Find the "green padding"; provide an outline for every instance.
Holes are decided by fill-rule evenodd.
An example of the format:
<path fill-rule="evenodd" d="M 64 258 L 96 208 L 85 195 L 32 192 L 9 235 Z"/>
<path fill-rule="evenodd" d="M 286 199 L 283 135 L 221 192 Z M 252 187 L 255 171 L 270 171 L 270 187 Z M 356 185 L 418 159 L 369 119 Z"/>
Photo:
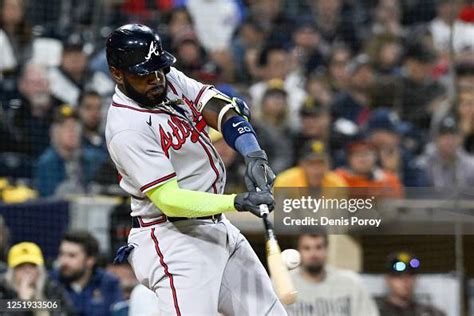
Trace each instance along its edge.
<path fill-rule="evenodd" d="M 179 188 L 177 180 L 175 179 L 146 192 L 146 194 L 155 205 L 166 215 L 172 217 L 197 217 L 208 216 L 231 211 L 236 211 L 234 204 L 235 194 L 229 195 L 206 193 L 208 192 L 193 191 Z"/>

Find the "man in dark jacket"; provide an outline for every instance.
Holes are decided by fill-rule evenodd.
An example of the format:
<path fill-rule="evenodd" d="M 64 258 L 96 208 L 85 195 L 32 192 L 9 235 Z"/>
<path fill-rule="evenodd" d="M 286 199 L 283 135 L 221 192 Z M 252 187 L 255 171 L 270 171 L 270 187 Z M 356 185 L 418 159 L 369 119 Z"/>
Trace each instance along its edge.
<path fill-rule="evenodd" d="M 412 255 L 404 252 L 400 252 L 389 255 L 387 262 L 387 274 L 385 278 L 388 289 L 388 295 L 376 301 L 381 315 L 386 316 L 444 316 L 445 314 L 432 306 L 420 303 L 415 300 L 414 291 L 416 280 L 416 273 L 420 266 L 420 261 Z"/>
<path fill-rule="evenodd" d="M 105 316 L 110 315 L 112 305 L 122 300 L 122 294 L 120 285 L 118 279 L 101 269 L 96 268 L 96 262 L 99 251 L 98 241 L 89 233 L 84 231 L 74 231 L 68 233 L 64 236 L 60 245 L 58 261 L 59 263 L 59 270 L 53 271 L 52 275 L 53 279 L 57 280 L 63 285 L 70 296 L 79 315 L 90 316 Z"/>

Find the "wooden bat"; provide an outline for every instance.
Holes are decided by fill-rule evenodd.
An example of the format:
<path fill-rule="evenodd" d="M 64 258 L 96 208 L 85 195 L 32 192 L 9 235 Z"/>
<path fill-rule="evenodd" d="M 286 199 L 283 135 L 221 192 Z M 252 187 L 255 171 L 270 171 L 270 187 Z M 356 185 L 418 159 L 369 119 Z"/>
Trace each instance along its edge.
<path fill-rule="evenodd" d="M 283 261 L 281 254 L 281 250 L 274 232 L 272 222 L 268 219 L 269 211 L 267 205 L 260 205 L 260 212 L 261 212 L 265 230 L 266 248 L 267 263 L 276 293 L 281 302 L 286 305 L 293 304 L 296 299 L 297 293 L 290 276 L 286 265 Z"/>

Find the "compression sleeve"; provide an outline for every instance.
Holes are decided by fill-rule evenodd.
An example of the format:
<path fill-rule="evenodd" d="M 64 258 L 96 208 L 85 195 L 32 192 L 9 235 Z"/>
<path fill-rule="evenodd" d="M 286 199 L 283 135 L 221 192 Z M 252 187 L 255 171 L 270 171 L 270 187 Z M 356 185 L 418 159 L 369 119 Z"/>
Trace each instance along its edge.
<path fill-rule="evenodd" d="M 155 205 L 166 215 L 172 217 L 190 217 L 188 218 L 208 216 L 230 211 L 236 211 L 234 204 L 235 194 L 229 195 L 215 194 L 204 192 L 188 190 L 179 188 L 176 178 L 175 179 L 146 192 L 146 194 Z"/>

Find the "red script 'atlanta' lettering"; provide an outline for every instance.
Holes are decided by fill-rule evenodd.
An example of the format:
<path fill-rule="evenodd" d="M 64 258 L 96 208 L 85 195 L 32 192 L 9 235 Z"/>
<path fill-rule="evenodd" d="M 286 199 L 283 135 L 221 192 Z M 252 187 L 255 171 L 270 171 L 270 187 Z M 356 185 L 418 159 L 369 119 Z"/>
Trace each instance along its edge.
<path fill-rule="evenodd" d="M 193 132 L 191 126 L 186 122 L 174 116 L 172 116 L 167 122 L 170 128 L 171 128 L 171 132 L 166 130 L 160 125 L 159 130 L 161 141 L 161 145 L 166 156 L 169 158 L 169 149 L 172 148 L 175 150 L 179 150 L 183 145 L 187 139 Z M 197 139 L 191 138 L 191 140 L 193 143 L 197 142 Z"/>

